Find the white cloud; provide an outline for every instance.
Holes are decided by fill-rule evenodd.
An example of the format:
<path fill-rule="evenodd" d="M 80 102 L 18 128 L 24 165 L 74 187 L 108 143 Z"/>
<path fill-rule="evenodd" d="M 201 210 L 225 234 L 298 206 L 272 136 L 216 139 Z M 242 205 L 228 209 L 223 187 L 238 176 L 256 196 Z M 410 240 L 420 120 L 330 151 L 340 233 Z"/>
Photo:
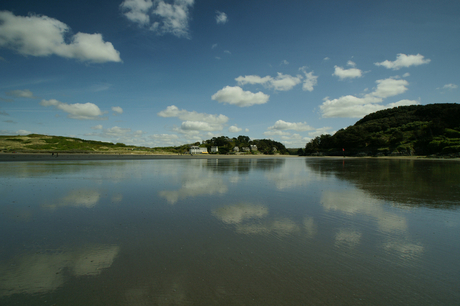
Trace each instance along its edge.
<path fill-rule="evenodd" d="M 366 96 L 372 97 L 370 96 L 381 98 L 383 99 L 388 97 L 393 96 L 404 93 L 409 88 L 405 87 L 409 84 L 406 80 L 390 78 L 386 78 L 388 79 L 377 80 L 376 83 L 378 84 L 377 87 L 374 92 L 367 95 Z"/>
<path fill-rule="evenodd" d="M 302 67 L 299 69 L 303 71 L 305 75 L 305 79 L 303 82 L 303 84 L 302 89 L 305 91 L 310 91 L 310 92 L 314 90 L 314 86 L 316 86 L 318 77 L 313 75 L 313 71 L 307 73 L 306 71 L 306 67 Z"/>
<path fill-rule="evenodd" d="M 197 121 L 183 121 L 181 125 L 181 129 L 184 131 L 214 131 L 216 130 L 215 126 L 212 125 L 207 122 Z M 216 129 L 219 130 L 220 130 L 220 128 Z"/>
<path fill-rule="evenodd" d="M 447 84 L 442 87 L 442 89 L 448 89 L 450 90 L 459 88 L 457 87 L 459 86 L 451 83 L 449 84 Z"/>
<path fill-rule="evenodd" d="M 350 60 L 347 62 L 347 66 L 356 67 L 356 63 Z"/>
<path fill-rule="evenodd" d="M 411 74 L 407 72 L 405 73 L 404 73 L 402 77 L 409 77 L 410 75 Z"/>
<path fill-rule="evenodd" d="M 221 103 L 227 103 L 241 107 L 246 107 L 258 104 L 264 104 L 268 102 L 270 96 L 265 94 L 261 92 L 253 93 L 249 91 L 243 91 L 241 87 L 237 86 L 233 87 L 227 86 L 215 93 L 211 98 Z"/>
<path fill-rule="evenodd" d="M 280 65 L 289 65 L 289 62 L 287 60 L 283 60 Z"/>
<path fill-rule="evenodd" d="M 21 98 L 33 98 L 31 99 L 38 98 L 33 95 L 33 93 L 28 89 L 24 89 L 26 90 L 15 90 L 7 92 L 6 91 L 6 95 Z"/>
<path fill-rule="evenodd" d="M 326 57 L 322 60 L 325 61 L 329 61 L 331 59 L 328 57 Z"/>
<path fill-rule="evenodd" d="M 101 125 L 98 125 L 91 127 L 91 129 L 98 130 L 102 130 L 103 128 L 103 126 Z"/>
<path fill-rule="evenodd" d="M 151 30 L 161 35 L 170 33 L 178 37 L 189 37 L 189 9 L 194 5 L 194 0 L 172 0 L 168 1 L 164 0 L 124 0 L 120 6 L 126 17 L 131 21 L 142 27 L 147 27 Z"/>
<path fill-rule="evenodd" d="M 152 0 L 124 0 L 120 6 L 124 11 L 125 9 L 124 15 L 131 21 L 135 23 L 139 23 L 141 25 L 148 25 L 150 22 L 150 18 L 148 12 L 153 5 Z"/>
<path fill-rule="evenodd" d="M 219 45 L 216 43 L 214 44 L 213 44 L 211 48 L 213 49 L 217 47 Z"/>
<path fill-rule="evenodd" d="M 302 131 L 315 130 L 305 122 L 300 122 L 296 123 L 286 122 L 282 120 L 277 120 L 274 125 L 270 127 L 267 128 L 270 130 L 289 130 Z"/>
<path fill-rule="evenodd" d="M 242 128 L 239 128 L 235 125 L 229 127 L 228 131 L 232 133 L 236 133 L 242 131 Z"/>
<path fill-rule="evenodd" d="M 116 126 L 113 127 L 108 129 L 105 129 L 102 136 L 107 137 L 109 138 L 112 137 L 121 137 L 131 132 L 131 129 L 129 128 L 123 128 Z"/>
<path fill-rule="evenodd" d="M 32 132 L 25 130 L 18 130 L 16 133 L 20 135 L 27 135 L 32 133 Z"/>
<path fill-rule="evenodd" d="M 179 110 L 176 106 L 172 105 L 164 110 L 158 113 L 158 116 L 167 118 L 170 117 L 176 117 L 183 121 L 181 127 L 179 131 L 183 132 L 192 131 L 218 131 L 223 129 L 223 125 L 228 121 L 228 117 L 221 114 L 219 115 L 212 115 L 204 113 L 198 113 L 194 111 L 190 112 L 186 110 Z"/>
<path fill-rule="evenodd" d="M 67 58 L 70 58 L 97 63 L 101 63 L 110 61 L 121 62 L 119 53 L 110 42 L 104 42 L 100 33 L 88 34 L 79 32 L 68 39 L 63 36 L 69 31 L 69 27 L 65 24 L 55 19 L 46 16 L 32 15 L 27 17 L 17 16 L 7 11 L 2 11 L 0 14 L 0 47 L 5 47 L 14 50 L 23 55 L 38 56 L 43 56 L 56 55 Z M 71 43 L 66 43 L 67 39 Z"/>
<path fill-rule="evenodd" d="M 121 114 L 123 113 L 123 109 L 121 107 L 115 106 L 116 107 L 112 107 L 112 111 L 117 112 L 115 113 Z"/>
<path fill-rule="evenodd" d="M 401 94 L 407 91 L 408 81 L 401 79 L 390 78 L 386 79 L 378 80 L 375 82 L 378 84 L 374 91 L 361 97 L 350 95 L 343 96 L 339 98 L 330 100 L 329 97 L 324 98 L 324 102 L 320 107 L 323 117 L 343 117 L 360 118 L 370 113 L 385 109 L 403 105 L 412 105 L 419 104 L 419 102 L 414 100 L 404 100 L 386 105 L 376 104 L 383 102 L 383 100 L 389 97 Z"/>
<path fill-rule="evenodd" d="M 262 77 L 255 75 L 240 76 L 235 79 L 239 85 L 252 84 L 260 84 L 268 88 L 273 88 L 274 90 L 283 91 L 291 90 L 295 86 L 300 83 L 302 79 L 302 75 L 293 76 L 289 75 L 285 75 L 278 72 L 278 76 L 274 78 L 270 76 Z"/>
<path fill-rule="evenodd" d="M 262 78 L 262 77 L 255 75 L 248 75 L 244 76 L 240 76 L 234 79 L 238 82 L 239 85 L 254 84 L 265 84 L 271 81 L 272 79 L 272 77 L 268 76 Z"/>
<path fill-rule="evenodd" d="M 278 76 L 270 81 L 270 87 L 273 87 L 275 90 L 284 91 L 290 90 L 295 86 L 301 82 L 302 78 L 303 77 L 299 75 L 295 76 L 287 75 L 283 75 L 282 73 L 278 73 Z"/>
<path fill-rule="evenodd" d="M 357 78 L 362 76 L 362 71 L 359 69 L 355 68 L 345 69 L 341 67 L 337 66 L 334 66 L 335 70 L 333 74 L 331 75 L 336 76 L 338 76 L 340 80 L 343 80 L 347 78 L 354 79 L 352 78 Z"/>
<path fill-rule="evenodd" d="M 216 11 L 216 15 L 217 14 L 215 18 L 218 25 L 219 24 L 224 24 L 228 22 L 228 18 L 226 14 L 224 12 Z"/>
<path fill-rule="evenodd" d="M 282 142 L 286 147 L 291 148 L 300 148 L 305 147 L 306 143 L 310 140 L 312 140 L 308 137 L 301 136 L 300 134 L 293 133 L 295 134 L 289 135 L 285 135 L 281 137 L 282 141 Z"/>
<path fill-rule="evenodd" d="M 383 66 L 389 69 L 398 70 L 401 68 L 405 67 L 416 66 L 424 64 L 428 64 L 431 60 L 429 59 L 425 59 L 423 58 L 425 57 L 420 54 L 414 55 L 408 55 L 400 53 L 399 55 L 398 53 L 396 60 L 392 62 L 393 61 L 386 60 L 382 62 L 378 63 L 373 63 L 378 66 Z"/>
<path fill-rule="evenodd" d="M 69 118 L 78 119 L 96 119 L 103 114 L 97 105 L 91 103 L 79 104 L 81 103 L 70 104 L 64 103 L 54 99 L 49 100 L 42 100 L 39 105 L 46 106 L 52 106 L 63 111 L 67 113 Z"/>
<path fill-rule="evenodd" d="M 316 129 L 313 131 L 308 133 L 308 136 L 312 138 L 325 134 L 329 134 L 331 135 L 335 134 L 335 131 L 332 130 L 332 127 L 323 127 L 321 128 Z"/>
<path fill-rule="evenodd" d="M 283 130 L 268 130 L 270 131 L 266 131 L 265 130 L 264 135 L 269 136 L 286 136 L 291 135 L 291 133 L 282 131 Z"/>

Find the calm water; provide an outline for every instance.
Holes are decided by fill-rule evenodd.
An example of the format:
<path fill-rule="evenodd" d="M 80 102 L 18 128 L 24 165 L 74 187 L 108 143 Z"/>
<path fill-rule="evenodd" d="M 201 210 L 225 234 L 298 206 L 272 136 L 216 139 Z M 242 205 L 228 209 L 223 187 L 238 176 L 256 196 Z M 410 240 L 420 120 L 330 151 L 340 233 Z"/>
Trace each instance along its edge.
<path fill-rule="evenodd" d="M 460 305 L 460 162 L 404 160 L 275 158 L 267 159 L 172 160 L 45 162 L 0 162 L 0 305 Z"/>

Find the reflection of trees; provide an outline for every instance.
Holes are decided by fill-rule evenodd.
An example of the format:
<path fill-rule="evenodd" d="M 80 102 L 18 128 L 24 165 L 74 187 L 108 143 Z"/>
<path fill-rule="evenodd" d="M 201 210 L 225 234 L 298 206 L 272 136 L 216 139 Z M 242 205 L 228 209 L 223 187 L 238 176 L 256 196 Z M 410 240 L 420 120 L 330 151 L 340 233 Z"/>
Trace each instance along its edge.
<path fill-rule="evenodd" d="M 0 167 L 0 177 L 6 177 L 23 178 L 61 175 L 76 174 L 74 173 L 88 172 L 88 169 L 97 173 L 98 169 L 103 168 L 107 169 L 109 168 L 113 171 L 118 168 L 122 168 L 128 166 L 132 167 L 132 163 L 128 161 L 66 161 L 62 162 L 31 162 L 9 163 L 2 163 L 2 167 Z"/>
<path fill-rule="evenodd" d="M 20 293 L 43 293 L 57 288 L 64 284 L 69 275 L 76 276 L 82 276 L 99 275 L 104 269 L 109 268 L 112 264 L 119 251 L 119 246 L 114 246 L 101 245 L 79 250 L 49 253 L 43 253 L 24 255 L 7 262 L 0 263 L 0 296 L 5 296 Z"/>
<path fill-rule="evenodd" d="M 340 179 L 351 182 L 359 188 L 370 193 L 373 197 L 406 205 L 428 205 L 433 208 L 456 208 L 460 202 L 460 163 L 447 161 L 388 159 L 383 160 L 375 159 L 307 159 L 306 164 L 307 168 L 320 175 L 332 175 Z"/>
<path fill-rule="evenodd" d="M 212 171 L 225 173 L 227 172 L 231 172 L 246 173 L 252 170 L 272 170 L 280 167 L 285 164 L 286 159 L 282 158 L 262 158 L 258 159 L 256 158 L 252 159 L 246 158 L 237 158 L 233 159 L 207 159 L 207 168 L 212 170 Z"/>

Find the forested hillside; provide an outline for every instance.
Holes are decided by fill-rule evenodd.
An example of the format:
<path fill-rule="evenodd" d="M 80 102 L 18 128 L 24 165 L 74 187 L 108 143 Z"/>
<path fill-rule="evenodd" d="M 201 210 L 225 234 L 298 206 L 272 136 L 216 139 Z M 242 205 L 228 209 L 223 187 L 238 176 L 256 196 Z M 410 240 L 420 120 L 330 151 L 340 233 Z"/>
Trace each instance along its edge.
<path fill-rule="evenodd" d="M 165 147 L 160 149 L 178 153 L 182 153 L 189 150 L 190 146 L 193 145 L 207 148 L 209 153 L 211 151 L 211 147 L 216 146 L 218 147 L 218 154 L 222 154 L 233 153 L 233 148 L 238 147 L 240 150 L 244 147 L 249 147 L 252 145 L 256 145 L 258 150 L 251 150 L 251 153 L 274 154 L 276 153 L 281 154 L 289 154 L 285 146 L 281 143 L 273 140 L 267 139 L 262 139 L 252 140 L 247 136 L 243 136 L 241 135 L 237 137 L 230 138 L 226 136 L 214 137 L 211 139 L 205 140 L 201 142 L 197 142 L 192 144 L 186 144 L 181 146 L 175 147 Z"/>
<path fill-rule="evenodd" d="M 305 155 L 319 154 L 330 155 L 342 155 L 344 151 L 346 155 L 403 155 L 460 154 L 460 104 L 430 104 L 427 105 L 402 106 L 373 113 L 366 116 L 353 125 L 338 131 L 333 135 L 320 135 L 305 145 Z"/>

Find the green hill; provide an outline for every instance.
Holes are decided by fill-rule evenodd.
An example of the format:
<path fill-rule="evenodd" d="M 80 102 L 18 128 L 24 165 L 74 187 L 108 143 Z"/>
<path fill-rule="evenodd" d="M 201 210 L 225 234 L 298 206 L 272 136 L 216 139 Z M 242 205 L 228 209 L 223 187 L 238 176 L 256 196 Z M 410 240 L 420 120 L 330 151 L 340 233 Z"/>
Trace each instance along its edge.
<path fill-rule="evenodd" d="M 18 136 L 0 136 L 0 152 L 21 152 L 28 153 L 51 152 L 74 153 L 126 153 L 134 151 L 146 151 L 151 149 L 142 147 L 130 146 L 120 143 L 115 144 L 107 142 L 95 141 L 69 137 L 43 135 L 37 134 L 28 134 L 30 135 Z"/>
<path fill-rule="evenodd" d="M 345 148 L 345 155 L 430 155 L 434 154 L 441 155 L 460 155 L 460 104 L 430 104 L 426 105 L 403 106 L 380 111 L 367 115 L 353 125 L 338 131 L 333 135 L 320 135 L 305 145 L 305 155 L 342 155 Z"/>

